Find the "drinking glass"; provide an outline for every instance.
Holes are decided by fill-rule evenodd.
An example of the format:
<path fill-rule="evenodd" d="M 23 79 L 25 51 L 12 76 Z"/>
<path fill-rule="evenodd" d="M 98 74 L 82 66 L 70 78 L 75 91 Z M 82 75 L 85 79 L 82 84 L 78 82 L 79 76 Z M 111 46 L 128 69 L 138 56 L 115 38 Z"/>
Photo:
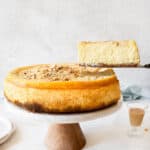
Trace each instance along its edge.
<path fill-rule="evenodd" d="M 141 126 L 143 121 L 143 119 L 145 115 L 146 110 L 148 107 L 148 106 L 144 101 L 142 102 L 143 101 L 138 102 L 136 102 L 134 101 L 130 102 L 127 104 L 128 110 L 129 115 L 130 127 L 128 134 L 128 135 L 132 137 L 134 136 L 138 136 L 142 134 L 141 130 Z"/>

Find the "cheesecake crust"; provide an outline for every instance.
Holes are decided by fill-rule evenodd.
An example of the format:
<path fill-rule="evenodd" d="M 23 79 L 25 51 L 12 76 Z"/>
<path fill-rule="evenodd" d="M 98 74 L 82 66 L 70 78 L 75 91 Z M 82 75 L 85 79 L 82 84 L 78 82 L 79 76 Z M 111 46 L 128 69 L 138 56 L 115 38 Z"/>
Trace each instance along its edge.
<path fill-rule="evenodd" d="M 62 114 L 71 113 L 80 113 L 96 111 L 102 109 L 104 109 L 113 105 L 117 104 L 118 100 L 119 99 L 115 99 L 113 100 L 108 104 L 107 105 L 102 103 L 103 104 L 99 105 L 96 109 L 96 107 L 93 109 L 87 109 L 83 110 L 79 108 L 81 107 L 74 107 L 74 109 L 67 109 L 62 111 L 61 112 L 59 108 L 53 109 L 50 110 L 42 105 L 39 104 L 35 102 L 33 103 L 25 102 L 27 103 L 22 103 L 17 100 L 16 100 L 13 102 L 6 97 L 8 96 L 5 96 L 9 102 L 18 106 L 26 110 L 30 111 L 34 113 L 51 113 L 58 114 L 62 113 L 60 114 L 64 113 Z"/>

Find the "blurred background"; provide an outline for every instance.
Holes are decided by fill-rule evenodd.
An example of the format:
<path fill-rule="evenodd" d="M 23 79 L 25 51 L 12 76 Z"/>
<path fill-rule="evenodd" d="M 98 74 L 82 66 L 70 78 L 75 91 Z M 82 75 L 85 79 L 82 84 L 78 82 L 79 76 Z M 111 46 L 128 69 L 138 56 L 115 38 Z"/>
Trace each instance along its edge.
<path fill-rule="evenodd" d="M 77 62 L 77 43 L 82 40 L 86 41 L 88 40 L 92 41 L 107 40 L 113 40 L 136 39 L 139 48 L 142 64 L 150 63 L 150 1 L 146 0 L 114 0 L 103 0 L 4 0 L 6 1 L 0 0 L 0 87 L 2 87 L 4 77 L 9 70 L 15 67 L 38 63 L 47 63 L 70 62 Z M 119 70 L 117 69 L 116 71 L 121 82 L 121 85 L 131 85 L 150 86 L 150 70 L 140 69 L 123 69 Z"/>

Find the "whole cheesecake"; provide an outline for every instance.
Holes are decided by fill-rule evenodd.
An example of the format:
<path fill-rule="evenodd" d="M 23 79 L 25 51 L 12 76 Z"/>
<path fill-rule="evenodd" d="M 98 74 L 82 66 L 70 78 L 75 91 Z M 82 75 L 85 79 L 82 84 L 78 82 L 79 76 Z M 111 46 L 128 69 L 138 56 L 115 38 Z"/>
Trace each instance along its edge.
<path fill-rule="evenodd" d="M 122 41 L 108 41 L 90 42 L 80 42 L 78 46 L 78 54 L 79 62 L 82 64 L 104 66 L 116 66 L 114 67 L 121 66 L 138 66 L 140 62 L 139 52 L 137 46 L 136 42 L 133 40 L 126 40 Z"/>
<path fill-rule="evenodd" d="M 112 69 L 100 68 L 96 68 L 81 66 L 73 64 L 57 64 L 55 65 L 44 64 L 40 65 L 27 66 L 18 68 L 10 72 L 7 76 L 4 83 L 4 93 L 7 99 L 11 102 L 24 108 L 34 112 L 53 113 L 59 113 L 82 112 L 91 111 L 104 108 L 112 105 L 117 103 L 120 98 L 120 91 L 119 82 L 115 74 Z"/>

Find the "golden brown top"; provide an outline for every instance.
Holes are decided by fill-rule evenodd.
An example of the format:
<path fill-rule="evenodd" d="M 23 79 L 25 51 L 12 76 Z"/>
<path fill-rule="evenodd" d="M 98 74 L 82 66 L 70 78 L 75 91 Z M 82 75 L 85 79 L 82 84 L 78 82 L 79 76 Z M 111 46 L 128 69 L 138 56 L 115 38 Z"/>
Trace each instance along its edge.
<path fill-rule="evenodd" d="M 4 84 L 13 84 L 20 87 L 34 88 L 43 89 L 79 89 L 90 88 L 88 89 L 94 88 L 98 88 L 101 86 L 105 86 L 116 83 L 117 84 L 119 82 L 115 74 L 112 69 L 104 68 L 99 68 L 85 67 L 73 64 L 58 64 L 54 65 L 46 64 L 41 64 L 39 65 L 26 66 L 18 68 L 17 68 L 8 73 L 8 74 L 5 79 Z"/>
<path fill-rule="evenodd" d="M 83 81 L 96 80 L 107 77 L 114 74 L 113 70 L 112 69 L 100 68 L 87 67 L 83 66 L 68 64 L 60 64 L 50 65 L 46 64 L 44 65 L 39 65 L 33 66 L 26 68 L 23 69 L 18 72 L 18 77 L 23 79 L 30 80 L 35 80 L 52 81 Z"/>

